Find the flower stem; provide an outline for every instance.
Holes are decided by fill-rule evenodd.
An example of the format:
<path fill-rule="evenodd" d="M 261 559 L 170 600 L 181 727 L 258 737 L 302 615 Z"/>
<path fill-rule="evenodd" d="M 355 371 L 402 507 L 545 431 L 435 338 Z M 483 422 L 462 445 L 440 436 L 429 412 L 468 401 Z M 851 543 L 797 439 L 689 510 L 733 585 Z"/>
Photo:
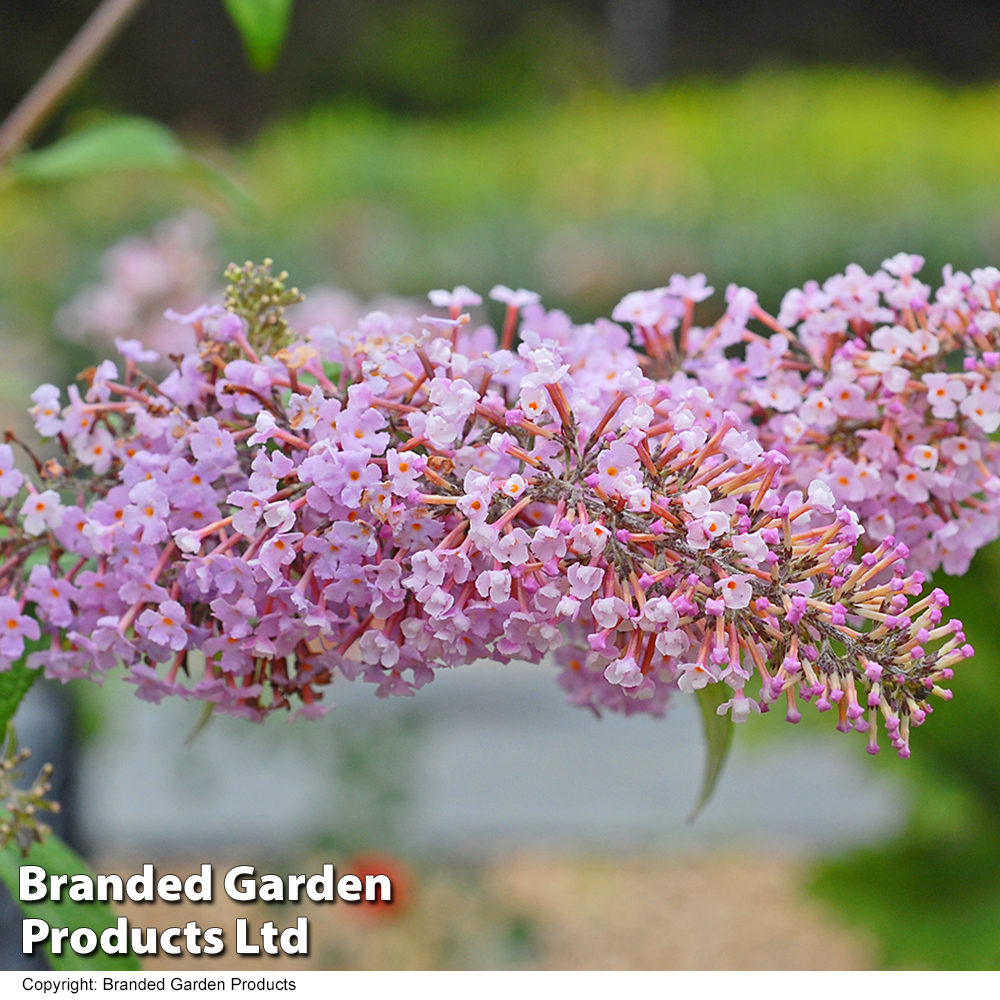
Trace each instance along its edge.
<path fill-rule="evenodd" d="M 0 128 L 0 165 L 4 162 L 34 135 L 70 94 L 81 79 L 100 57 L 127 22 L 146 0 L 104 0 L 42 77 L 8 116 Z"/>

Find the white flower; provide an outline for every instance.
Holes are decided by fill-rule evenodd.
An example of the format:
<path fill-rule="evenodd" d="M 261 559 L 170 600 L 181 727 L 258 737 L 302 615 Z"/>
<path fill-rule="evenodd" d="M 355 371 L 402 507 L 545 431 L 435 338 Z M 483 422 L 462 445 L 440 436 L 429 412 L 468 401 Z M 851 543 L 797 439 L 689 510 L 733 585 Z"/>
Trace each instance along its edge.
<path fill-rule="evenodd" d="M 565 617 L 574 620 L 579 611 L 580 605 L 580 601 L 571 596 L 567 595 L 560 599 L 555 610 L 556 617 Z"/>
<path fill-rule="evenodd" d="M 729 530 L 730 524 L 730 517 L 727 513 L 711 508 L 700 518 L 700 523 L 706 535 L 711 538 L 715 538 Z"/>
<path fill-rule="evenodd" d="M 264 511 L 264 520 L 269 527 L 276 528 L 278 532 L 286 532 L 291 530 L 295 523 L 295 514 L 288 500 L 282 500 L 269 504 Z"/>
<path fill-rule="evenodd" d="M 751 711 L 760 714 L 760 706 L 755 700 L 738 693 L 735 697 L 717 707 L 717 714 L 721 716 L 730 712 L 733 723 L 743 723 L 747 721 Z"/>
<path fill-rule="evenodd" d="M 997 329 L 1000 325 L 1000 314 L 991 310 L 982 310 L 975 314 L 975 325 L 981 333 L 986 333 Z"/>
<path fill-rule="evenodd" d="M 320 417 L 320 408 L 326 399 L 321 388 L 316 385 L 308 397 L 298 394 L 293 394 L 290 398 L 288 406 L 289 423 L 293 430 L 308 430 L 314 428 Z"/>
<path fill-rule="evenodd" d="M 681 628 L 657 633 L 655 643 L 657 651 L 666 657 L 677 657 L 683 655 L 688 649 L 690 645 L 689 637 Z"/>
<path fill-rule="evenodd" d="M 521 308 L 527 305 L 537 304 L 540 300 L 540 294 L 521 288 L 515 291 L 504 285 L 496 285 L 490 290 L 489 297 L 494 300 L 501 302 L 515 308 Z"/>
<path fill-rule="evenodd" d="M 634 408 L 633 412 L 626 422 L 631 427 L 643 430 L 647 430 L 655 414 L 651 406 L 644 402 L 639 402 Z"/>
<path fill-rule="evenodd" d="M 711 494 L 709 490 L 706 486 L 700 486 L 681 495 L 681 499 L 682 505 L 686 511 L 694 517 L 699 517 L 705 514 L 709 509 L 711 498 Z"/>
<path fill-rule="evenodd" d="M 428 297 L 432 304 L 440 308 L 446 308 L 453 307 L 459 310 L 467 306 L 477 306 L 482 304 L 482 298 L 466 286 L 462 285 L 456 287 L 450 292 L 444 289 L 433 290 L 428 293 Z"/>
<path fill-rule="evenodd" d="M 748 440 L 747 434 L 733 428 L 726 433 L 721 443 L 724 450 L 729 457 L 734 457 L 747 465 L 753 465 L 758 461 L 763 451 L 762 446 L 756 440 Z"/>
<path fill-rule="evenodd" d="M 270 439 L 278 429 L 275 419 L 270 413 L 262 412 L 257 417 L 255 427 L 255 432 L 248 440 L 248 444 L 252 445 L 264 443 Z"/>
<path fill-rule="evenodd" d="M 55 437 L 63 427 L 63 422 L 60 417 L 60 390 L 55 386 L 47 383 L 40 386 L 31 396 L 36 405 L 32 407 L 28 411 L 34 419 L 37 431 L 44 437 Z"/>
<path fill-rule="evenodd" d="M 909 372 L 904 368 L 896 365 L 886 368 L 882 375 L 882 384 L 889 392 L 898 393 L 904 390 L 909 379 Z"/>
<path fill-rule="evenodd" d="M 808 493 L 808 498 L 811 505 L 822 512 L 831 512 L 834 508 L 836 502 L 832 491 L 828 485 L 820 480 L 815 479 L 809 484 Z"/>
<path fill-rule="evenodd" d="M 362 634 L 359 644 L 359 651 L 364 662 L 390 668 L 394 667 L 399 660 L 400 656 L 399 646 L 382 632 L 374 630 L 369 630 Z"/>
<path fill-rule="evenodd" d="M 677 680 L 677 685 L 682 692 L 690 694 L 705 687 L 709 683 L 718 681 L 719 677 L 717 668 L 711 665 L 694 662 L 678 664 L 679 673 Z"/>
<path fill-rule="evenodd" d="M 62 521 L 63 509 L 61 502 L 57 494 L 51 490 L 46 490 L 40 493 L 28 496 L 20 509 L 24 530 L 29 534 L 35 536 L 41 535 L 45 530 L 58 528 Z"/>
<path fill-rule="evenodd" d="M 637 478 L 640 460 L 635 448 L 623 441 L 618 440 L 612 443 L 610 447 L 601 453 L 598 460 L 598 481 L 601 488 L 608 494 L 619 492 L 625 494 L 641 485 Z"/>
<path fill-rule="evenodd" d="M 938 461 L 938 449 L 928 445 L 923 444 L 919 445 L 915 445 L 908 450 L 906 454 L 907 461 L 918 468 L 927 471 L 932 471 L 936 468 Z"/>
<path fill-rule="evenodd" d="M 900 326 L 882 327 L 873 334 L 871 340 L 872 346 L 876 348 L 869 360 L 869 365 L 874 371 L 885 372 L 891 367 L 897 365 L 913 342 L 913 334 L 905 328 Z"/>
<path fill-rule="evenodd" d="M 929 331 L 921 328 L 914 333 L 910 346 L 911 353 L 918 359 L 922 359 L 936 355 L 939 352 L 940 344 L 938 337 Z"/>
<path fill-rule="evenodd" d="M 519 397 L 518 406 L 529 420 L 536 422 L 550 409 L 551 399 L 544 387 L 526 385 L 522 387 Z"/>
<path fill-rule="evenodd" d="M 987 434 L 991 434 L 1000 427 L 1000 395 L 990 389 L 977 389 L 963 399 L 959 407 L 962 413 L 983 430 Z"/>
<path fill-rule="evenodd" d="M 97 426 L 92 433 L 79 435 L 72 440 L 73 448 L 79 460 L 84 464 L 91 466 L 96 474 L 102 474 L 110 468 L 114 455 L 114 439 L 109 431 L 105 427 Z"/>
<path fill-rule="evenodd" d="M 664 626 L 669 630 L 675 629 L 678 622 L 678 614 L 672 603 L 666 597 L 658 596 L 646 601 L 641 615 L 638 620 L 639 627 L 644 631 L 656 631 Z"/>
<path fill-rule="evenodd" d="M 748 561 L 755 563 L 759 563 L 765 559 L 768 549 L 762 537 L 762 530 L 757 532 L 738 535 L 733 538 L 732 543 L 735 550 L 744 554 Z"/>
<path fill-rule="evenodd" d="M 911 277 L 922 269 L 925 259 L 920 255 L 901 252 L 890 258 L 884 259 L 880 267 L 899 277 Z"/>
<path fill-rule="evenodd" d="M 558 354 L 547 348 L 539 348 L 528 352 L 528 358 L 534 364 L 536 371 L 527 373 L 522 379 L 522 386 L 529 387 L 541 387 L 547 384 L 554 384 L 560 381 L 569 371 L 569 365 L 561 363 L 562 361 Z"/>
<path fill-rule="evenodd" d="M 792 443 L 797 442 L 808 429 L 802 420 L 794 414 L 788 414 L 783 420 L 781 424 L 781 432 L 786 439 Z"/>
<path fill-rule="evenodd" d="M 604 676 L 610 683 L 619 685 L 625 688 L 634 688 L 642 684 L 643 678 L 641 671 L 634 657 L 629 654 L 619 659 L 614 661 L 606 668 Z"/>
<path fill-rule="evenodd" d="M 527 484 L 523 478 L 518 474 L 514 474 L 509 477 L 501 488 L 501 492 L 510 497 L 516 499 L 521 497 Z"/>
<path fill-rule="evenodd" d="M 981 449 L 979 443 L 965 437 L 957 436 L 943 440 L 941 446 L 941 452 L 945 458 L 949 458 L 958 466 L 965 466 L 971 461 L 978 460 L 981 456 Z"/>
<path fill-rule="evenodd" d="M 742 609 L 748 606 L 752 597 L 752 588 L 749 582 L 751 578 L 748 574 L 736 574 L 720 579 L 716 584 L 716 588 L 720 590 L 726 606 L 731 609 Z"/>
<path fill-rule="evenodd" d="M 624 601 L 616 597 L 607 597 L 593 602 L 592 607 L 592 613 L 595 621 L 601 629 L 615 628 L 628 614 L 628 608 Z"/>
<path fill-rule="evenodd" d="M 532 552 L 541 562 L 548 562 L 553 559 L 560 559 L 566 554 L 567 548 L 565 535 L 559 530 L 544 525 L 536 528 L 530 546 Z"/>
<path fill-rule="evenodd" d="M 569 536 L 570 544 L 574 551 L 580 554 L 589 554 L 596 557 L 602 553 L 608 541 L 609 531 L 603 524 L 591 522 L 584 525 L 578 524 L 573 528 Z"/>
<path fill-rule="evenodd" d="M 570 592 L 573 597 L 579 600 L 583 600 L 589 597 L 599 589 L 604 577 L 604 569 L 598 566 L 586 566 L 579 563 L 574 563 L 567 569 L 567 576 L 570 586 Z"/>
<path fill-rule="evenodd" d="M 831 401 L 827 396 L 817 391 L 810 394 L 800 409 L 799 414 L 800 418 L 807 424 L 823 428 L 832 426 L 837 420 L 837 416 Z"/>
<path fill-rule="evenodd" d="M 963 380 L 959 376 L 954 377 L 947 373 L 933 373 L 923 375 L 922 379 L 928 390 L 928 400 L 932 409 L 933 416 L 939 419 L 950 419 L 956 415 L 956 403 L 965 398 L 968 390 Z"/>
<path fill-rule="evenodd" d="M 896 490 L 903 498 L 914 504 L 926 503 L 929 497 L 927 474 L 916 468 L 905 464 L 900 464 L 896 470 Z"/>
<path fill-rule="evenodd" d="M 529 555 L 528 545 L 531 539 L 522 528 L 516 528 L 504 536 L 492 546 L 492 555 L 501 562 L 507 562 L 513 565 L 520 565 L 528 561 Z"/>
<path fill-rule="evenodd" d="M 641 513 L 648 512 L 651 508 L 652 501 L 650 489 L 643 487 L 629 491 L 627 495 L 627 505 L 629 511 Z"/>
<path fill-rule="evenodd" d="M 201 549 L 201 539 L 198 533 L 192 530 L 185 528 L 180 528 L 173 532 L 173 538 L 179 550 L 186 553 L 195 554 Z"/>
<path fill-rule="evenodd" d="M 482 597 L 487 598 L 494 603 L 502 603 L 510 599 L 511 589 L 511 577 L 509 572 L 504 570 L 483 571 L 477 578 L 476 585 L 477 590 Z"/>

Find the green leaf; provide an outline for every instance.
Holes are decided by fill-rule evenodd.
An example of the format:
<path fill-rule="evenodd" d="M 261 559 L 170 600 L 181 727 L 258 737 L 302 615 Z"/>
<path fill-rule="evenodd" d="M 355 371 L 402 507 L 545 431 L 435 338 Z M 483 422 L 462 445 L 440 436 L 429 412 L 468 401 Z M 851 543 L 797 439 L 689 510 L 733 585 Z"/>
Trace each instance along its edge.
<path fill-rule="evenodd" d="M 293 0 L 222 0 L 241 36 L 248 58 L 256 70 L 263 72 L 270 70 L 280 54 L 288 28 Z"/>
<path fill-rule="evenodd" d="M 707 752 L 705 768 L 700 796 L 689 818 L 689 822 L 693 822 L 712 796 L 723 769 L 731 747 L 734 731 L 734 724 L 728 714 L 719 715 L 716 709 L 732 696 L 732 689 L 723 683 L 710 684 L 696 692 L 701 713 Z"/>
<path fill-rule="evenodd" d="M 27 668 L 23 657 L 8 670 L 0 674 L 0 741 L 6 731 L 7 725 L 13 717 L 20 702 L 41 671 Z"/>
<path fill-rule="evenodd" d="M 57 836 L 51 835 L 41 844 L 34 844 L 25 859 L 13 842 L 0 852 L 0 876 L 15 900 L 19 898 L 19 867 L 23 864 L 40 865 L 49 874 L 93 874 L 83 860 Z M 36 902 L 25 902 L 20 905 L 26 917 L 44 919 L 51 926 L 69 927 L 71 931 L 88 926 L 100 936 L 103 930 L 115 926 L 117 917 L 110 904 L 98 902 L 76 902 L 66 899 L 57 903 L 46 899 Z M 72 951 L 67 941 L 63 942 L 62 954 L 55 956 L 45 944 L 46 954 L 52 969 L 61 972 L 101 970 L 125 972 L 130 971 L 141 971 L 141 965 L 135 955 L 106 955 L 99 947 L 89 955 L 79 955 Z"/>
<path fill-rule="evenodd" d="M 25 664 L 29 654 L 48 647 L 50 640 L 48 636 L 42 635 L 38 640 L 29 639 L 25 640 L 25 651 L 23 656 L 6 671 L 0 674 L 0 743 L 6 731 L 8 723 L 12 720 L 19 704 L 37 677 L 42 674 L 42 669 L 29 669 Z M 30 604 L 27 613 L 32 616 L 34 605 Z"/>
<path fill-rule="evenodd" d="M 111 170 L 143 169 L 180 170 L 186 165 L 187 154 L 172 132 L 164 126 L 149 119 L 137 117 L 116 117 L 79 130 L 41 149 L 22 154 L 13 160 L 10 167 L 10 176 L 15 181 L 43 183 L 61 182 Z"/>
<path fill-rule="evenodd" d="M 153 120 L 139 117 L 116 117 L 82 129 L 41 149 L 23 154 L 14 159 L 7 174 L 11 181 L 23 183 L 62 183 L 101 173 L 122 170 L 163 171 L 183 175 L 195 184 L 208 189 L 242 217 L 249 219 L 259 215 L 259 206 L 240 185 L 209 160 L 186 149 L 168 128 Z"/>

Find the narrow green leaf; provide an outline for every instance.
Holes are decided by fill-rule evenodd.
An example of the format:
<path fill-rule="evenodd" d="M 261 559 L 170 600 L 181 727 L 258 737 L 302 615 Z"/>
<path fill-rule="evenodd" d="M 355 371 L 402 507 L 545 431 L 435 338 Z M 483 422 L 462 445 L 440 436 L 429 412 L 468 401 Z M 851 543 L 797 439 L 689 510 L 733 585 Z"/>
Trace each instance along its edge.
<path fill-rule="evenodd" d="M 93 874 L 83 860 L 57 836 L 51 835 L 41 844 L 34 844 L 25 859 L 13 842 L 0 852 L 0 876 L 15 900 L 19 899 L 19 869 L 22 864 L 40 865 L 49 874 Z M 88 926 L 100 937 L 101 931 L 115 926 L 117 917 L 110 904 L 98 902 L 76 902 L 66 899 L 57 903 L 47 900 L 19 903 L 26 917 L 44 919 L 50 926 L 69 927 L 71 931 Z M 99 947 L 89 955 L 77 955 L 64 941 L 62 954 L 54 956 L 46 943 L 45 948 L 48 961 L 54 971 L 141 971 L 141 966 L 135 955 L 107 955 Z"/>
<path fill-rule="evenodd" d="M 288 28 L 293 0 L 222 0 L 241 36 L 247 56 L 254 68 L 262 72 L 270 70 L 280 54 Z"/>
<path fill-rule="evenodd" d="M 0 674 L 0 742 L 7 729 L 7 725 L 13 717 L 20 702 L 41 671 L 27 668 L 24 657 L 12 665 L 10 669 Z M 33 648 L 39 648 L 41 643 L 28 642 L 29 651 Z"/>
<path fill-rule="evenodd" d="M 201 709 L 197 720 L 191 731 L 184 742 L 185 746 L 192 744 L 209 723 L 213 717 L 214 705 L 212 702 L 206 702 Z"/>
<path fill-rule="evenodd" d="M 187 157 L 183 148 L 170 130 L 157 122 L 142 117 L 118 117 L 103 121 L 75 132 L 41 149 L 20 155 L 12 161 L 9 173 L 14 181 L 43 183 L 62 182 L 109 170 L 143 169 L 180 170 L 185 166 Z"/>
<path fill-rule="evenodd" d="M 6 732 L 8 723 L 12 720 L 21 701 L 34 682 L 42 673 L 42 669 L 30 669 L 25 665 L 29 654 L 38 650 L 48 647 L 50 640 L 48 636 L 43 635 L 39 640 L 26 639 L 24 655 L 6 671 L 0 674 L 0 742 Z M 34 604 L 29 604 L 27 613 L 33 615 Z"/>
<path fill-rule="evenodd" d="M 710 684 L 696 692 L 703 723 L 707 755 L 700 797 L 689 818 L 689 822 L 693 822 L 712 796 L 723 769 L 731 747 L 734 731 L 734 724 L 729 715 L 717 715 L 717 708 L 732 696 L 732 689 L 723 683 Z"/>

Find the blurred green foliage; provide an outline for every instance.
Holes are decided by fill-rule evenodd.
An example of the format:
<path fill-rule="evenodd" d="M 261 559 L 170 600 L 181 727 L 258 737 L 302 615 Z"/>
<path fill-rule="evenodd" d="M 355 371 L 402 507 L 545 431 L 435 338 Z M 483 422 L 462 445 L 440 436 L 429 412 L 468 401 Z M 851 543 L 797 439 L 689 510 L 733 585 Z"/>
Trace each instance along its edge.
<path fill-rule="evenodd" d="M 375 287 L 405 284 L 405 292 L 483 271 L 530 282 L 555 300 L 590 309 L 609 307 L 624 290 L 661 280 L 675 270 L 708 269 L 715 281 L 745 281 L 773 298 L 789 285 L 842 268 L 849 259 L 875 267 L 897 245 L 926 253 L 932 265 L 981 261 L 998 243 L 996 183 L 1000 141 L 989 126 L 1000 105 L 998 88 L 948 92 L 909 77 L 832 71 L 818 74 L 761 74 L 736 83 L 690 82 L 640 95 L 587 94 L 566 103 L 499 119 L 413 122 L 355 108 L 324 110 L 266 131 L 243 162 L 253 178 L 268 178 L 266 196 L 295 234 L 311 233 L 332 268 Z M 356 245 L 364 237 L 379 249 Z"/>
<path fill-rule="evenodd" d="M 288 268 L 298 285 L 330 281 L 366 294 L 386 290 L 412 295 L 459 281 L 483 288 L 498 280 L 538 288 L 550 302 L 583 314 L 608 311 L 623 291 L 662 283 L 674 271 L 706 270 L 718 287 L 733 279 L 756 288 L 771 305 L 792 285 L 842 269 L 851 259 L 871 268 L 900 247 L 927 255 L 930 276 L 947 261 L 966 268 L 995 258 L 1000 247 L 1000 133 L 992 126 L 1000 107 L 1000 87 L 946 90 L 907 76 L 831 71 L 758 74 L 737 82 L 690 81 L 640 95 L 589 92 L 561 105 L 529 108 L 507 116 L 442 120 L 400 118 L 358 105 L 327 108 L 270 127 L 249 148 L 200 150 L 237 177 L 262 206 L 262 217 L 246 223 L 210 190 L 197 190 L 183 177 L 117 176 L 85 179 L 36 191 L 0 191 L 0 297 L 39 336 L 53 311 L 83 280 L 96 277 L 98 252 L 123 233 L 137 230 L 193 201 L 219 215 L 225 249 L 237 260 L 270 255 Z"/>
<path fill-rule="evenodd" d="M 967 576 L 935 580 L 951 595 L 950 614 L 960 619 L 977 655 L 960 666 L 951 685 L 956 695 L 948 705 L 936 704 L 934 713 L 913 736 L 914 757 L 906 764 L 915 794 L 915 807 L 908 827 L 899 839 L 882 847 L 865 849 L 817 868 L 811 888 L 855 924 L 866 929 L 877 941 L 881 962 L 889 968 L 994 969 L 1000 967 L 1000 769 L 1000 701 L 995 697 L 1000 676 L 1000 548 L 997 543 L 980 552 Z M 883 767 L 898 765 L 894 754 L 885 749 Z"/>

